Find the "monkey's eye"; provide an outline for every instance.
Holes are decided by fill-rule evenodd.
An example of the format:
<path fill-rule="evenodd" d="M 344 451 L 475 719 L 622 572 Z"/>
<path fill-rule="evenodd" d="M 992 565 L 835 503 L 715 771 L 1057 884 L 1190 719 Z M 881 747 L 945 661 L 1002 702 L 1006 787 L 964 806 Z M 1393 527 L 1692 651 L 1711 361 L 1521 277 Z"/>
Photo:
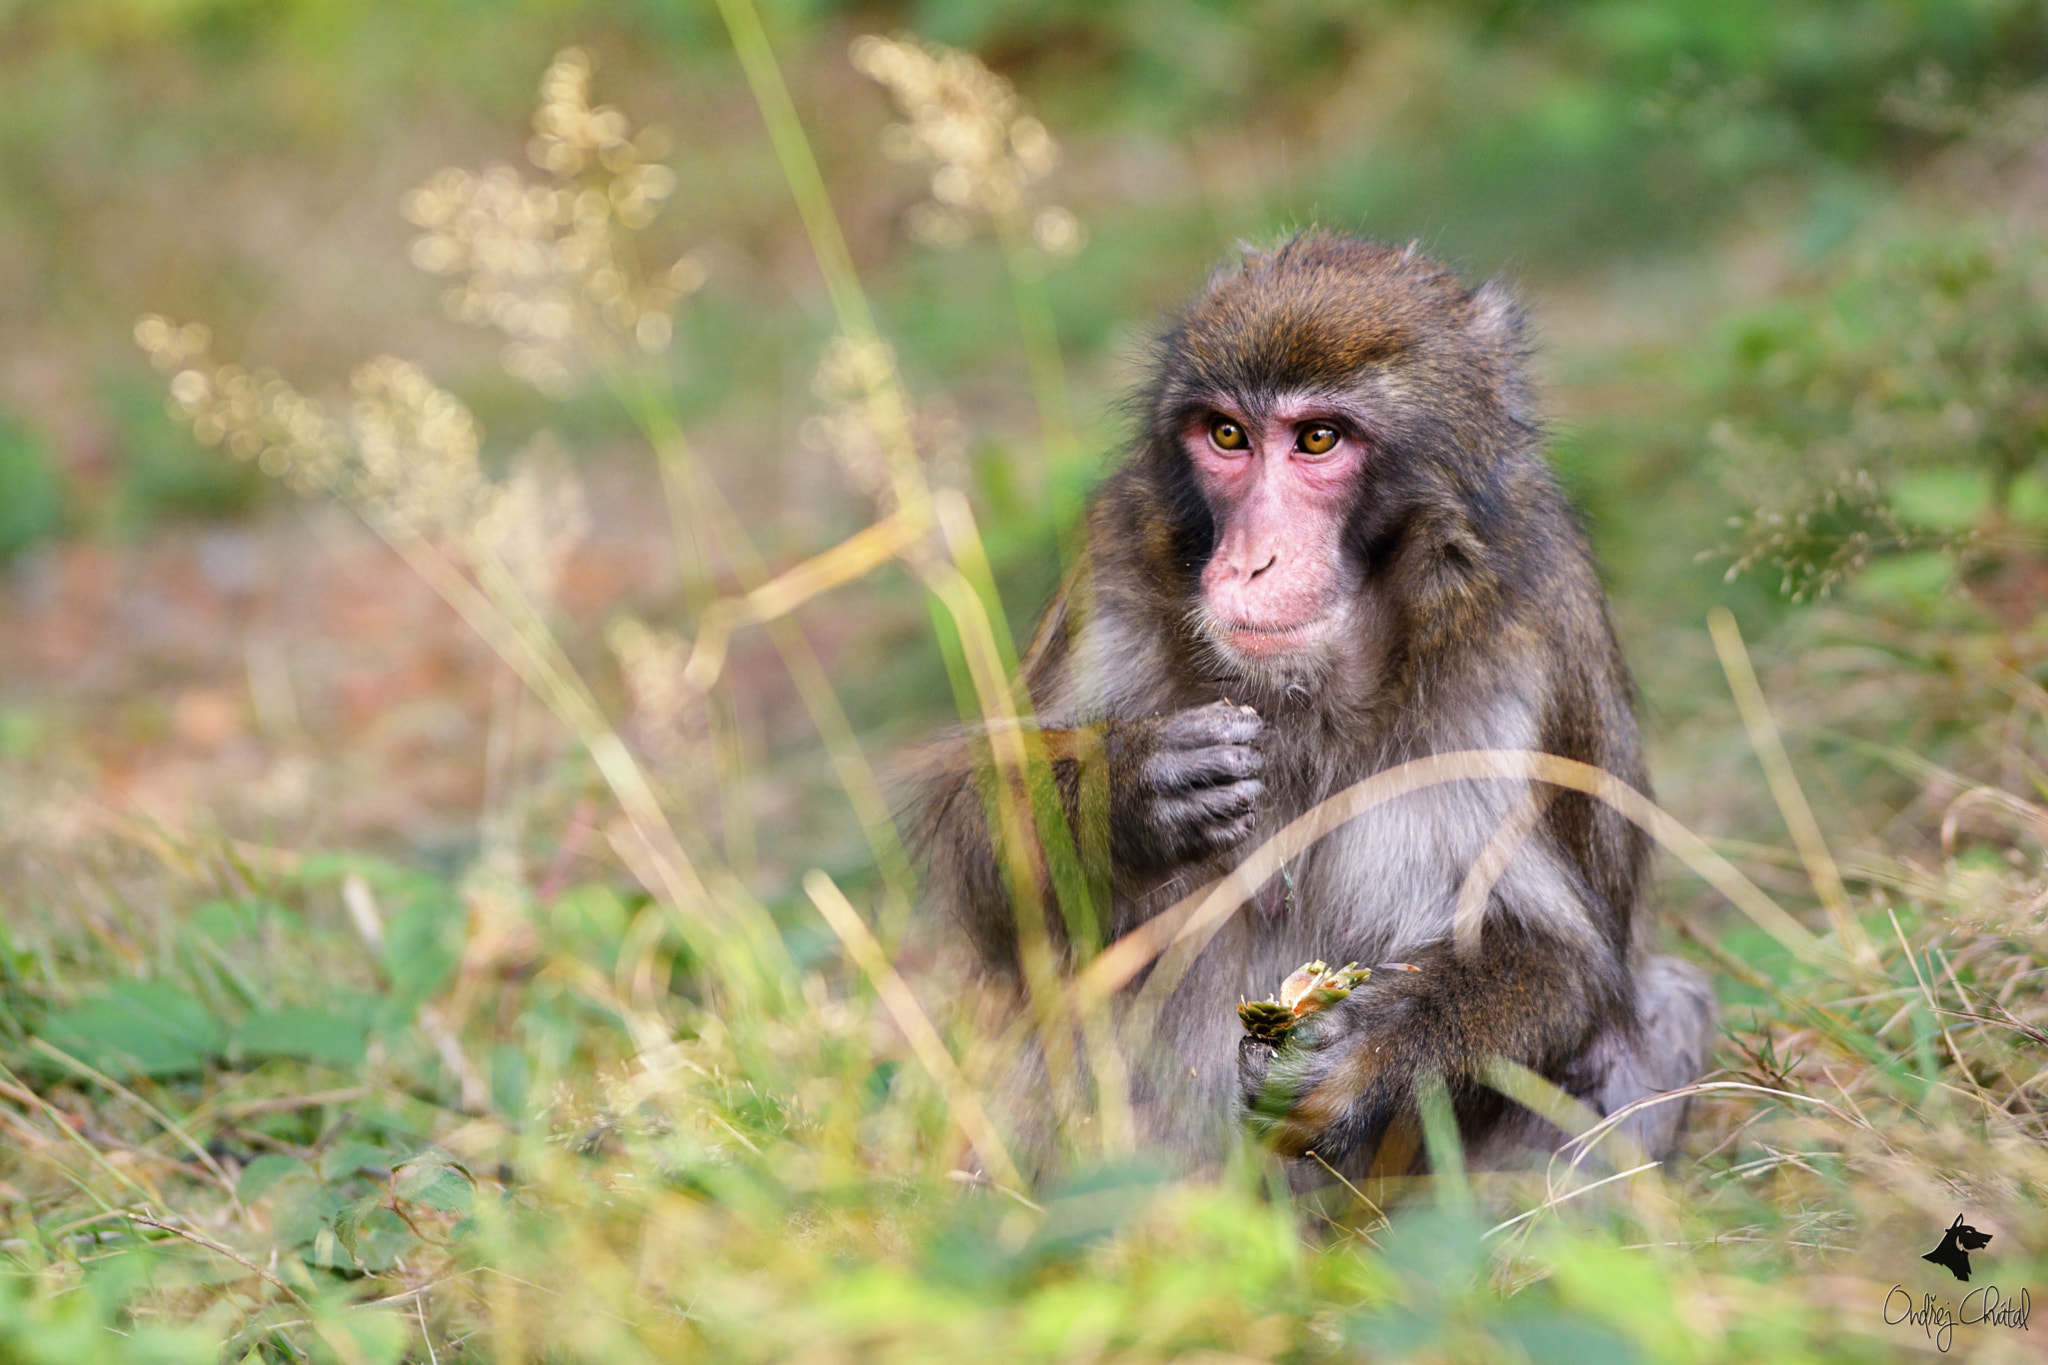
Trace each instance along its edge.
<path fill-rule="evenodd" d="M 1249 440 L 1241 425 L 1229 419 L 1219 419 L 1211 424 L 1209 433 L 1212 443 L 1220 449 L 1234 451 L 1249 449 Z"/>
<path fill-rule="evenodd" d="M 1339 440 L 1339 433 L 1332 425 L 1316 423 L 1301 427 L 1297 437 L 1297 450 L 1310 455 L 1326 454 L 1335 447 Z"/>

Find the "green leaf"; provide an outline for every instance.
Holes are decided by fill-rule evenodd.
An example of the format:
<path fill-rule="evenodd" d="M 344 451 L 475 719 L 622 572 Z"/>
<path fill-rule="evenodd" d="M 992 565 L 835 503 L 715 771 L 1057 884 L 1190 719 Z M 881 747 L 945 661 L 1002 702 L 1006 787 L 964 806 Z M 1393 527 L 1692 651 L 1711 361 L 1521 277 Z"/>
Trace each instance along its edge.
<path fill-rule="evenodd" d="M 1496 1336 L 1516 1344 L 1534 1365 L 1631 1365 L 1638 1357 L 1628 1341 L 1604 1325 L 1556 1312 L 1532 1309 L 1502 1315 L 1489 1325 Z"/>
<path fill-rule="evenodd" d="M 268 923 L 289 930 L 299 928 L 299 916 L 290 908 L 272 901 L 257 900 L 217 900 L 206 902 L 193 911 L 189 921 L 193 929 L 223 946 L 242 940 L 253 940 Z"/>
<path fill-rule="evenodd" d="M 245 1206 L 259 1200 L 282 1180 L 295 1172 L 311 1172 L 306 1164 L 298 1159 L 278 1154 L 265 1154 L 255 1158 L 245 1166 L 237 1182 L 236 1196 Z"/>
<path fill-rule="evenodd" d="M 365 1028 L 361 1023 L 319 1010 L 279 1009 L 252 1014 L 234 1033 L 233 1044 L 243 1057 L 294 1057 L 351 1066 L 362 1063 L 365 1055 Z"/>
<path fill-rule="evenodd" d="M 288 1194 L 281 1194 L 272 1215 L 272 1225 L 277 1244 L 286 1247 L 301 1247 L 313 1242 L 339 1209 L 350 1201 L 330 1186 L 294 1180 L 290 1184 Z"/>
<path fill-rule="evenodd" d="M 1896 477 L 1889 490 L 1891 504 L 1906 522 L 1933 530 L 1956 532 L 1969 529 L 1983 517 L 1991 502 L 1991 474 L 1987 469 L 1950 467 L 1913 470 Z"/>
<path fill-rule="evenodd" d="M 454 976 L 460 957 L 468 913 L 462 901 L 446 888 L 436 884 L 423 887 L 394 906 L 388 906 L 384 962 L 394 1001 L 409 1020 L 416 1003 L 434 994 Z"/>
<path fill-rule="evenodd" d="M 396 1193 L 401 1199 L 446 1212 L 467 1213 L 472 1205 L 472 1181 L 461 1168 L 442 1162 L 420 1162 L 406 1164 L 397 1172 Z"/>
<path fill-rule="evenodd" d="M 594 950 L 615 947 L 626 931 L 631 915 L 616 892 L 600 884 L 569 888 L 556 898 L 548 909 L 547 928 L 570 950 L 581 948 Z"/>
<path fill-rule="evenodd" d="M 419 1240 L 399 1217 L 383 1202 L 384 1196 L 372 1195 L 348 1203 L 336 1212 L 331 1229 L 334 1238 L 354 1261 L 356 1267 L 367 1273 L 380 1274 L 394 1267 L 407 1251 L 419 1245 Z"/>
<path fill-rule="evenodd" d="M 349 1202 L 334 1213 L 332 1225 L 336 1238 L 351 1257 L 359 1260 L 359 1246 L 363 1221 L 381 1205 L 382 1195 L 372 1194 Z"/>
<path fill-rule="evenodd" d="M 49 1016 L 42 1035 L 53 1045 L 113 1077 L 162 1076 L 198 1071 L 223 1050 L 224 1034 L 221 1026 L 192 995 L 168 983 L 148 981 L 118 982 L 98 998 L 74 1009 Z"/>
<path fill-rule="evenodd" d="M 345 1180 L 364 1168 L 384 1168 L 389 1157 L 385 1149 L 358 1140 L 338 1144 L 320 1157 L 318 1167 L 320 1178 L 331 1183 Z"/>
<path fill-rule="evenodd" d="M 1955 576 L 1955 565 L 1948 556 L 1937 551 L 1922 551 L 1886 557 L 1872 564 L 1857 583 L 1858 600 L 1875 604 L 1908 602 L 1925 606 L 1940 601 Z"/>
<path fill-rule="evenodd" d="M 411 1338 L 406 1319 L 402 1314 L 386 1312 L 335 1312 L 323 1314 L 320 1328 L 323 1339 L 328 1343 L 347 1342 L 352 1349 L 342 1354 L 345 1359 L 363 1362 L 367 1365 L 396 1365 L 404 1355 Z"/>

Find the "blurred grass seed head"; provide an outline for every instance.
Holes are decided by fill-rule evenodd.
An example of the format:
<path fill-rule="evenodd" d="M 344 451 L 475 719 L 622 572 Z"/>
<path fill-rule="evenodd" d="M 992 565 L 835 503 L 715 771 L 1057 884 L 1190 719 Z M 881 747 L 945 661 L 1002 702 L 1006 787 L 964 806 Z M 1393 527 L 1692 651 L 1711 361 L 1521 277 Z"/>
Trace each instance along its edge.
<path fill-rule="evenodd" d="M 535 186 L 510 167 L 443 170 L 403 201 L 407 218 L 425 229 L 410 252 L 417 266 L 459 280 L 444 301 L 458 319 L 504 332 L 507 371 L 553 396 L 565 395 L 583 370 L 666 349 L 673 332 L 669 312 L 705 278 L 701 264 L 687 255 L 650 281 L 636 281 L 630 242 L 676 186 L 673 172 L 655 161 L 666 141 L 655 129 L 634 133 L 621 111 L 589 103 L 590 63 L 581 51 L 559 53 L 543 78 L 529 154 L 554 182 Z M 203 446 L 220 445 L 303 493 L 331 491 L 355 507 L 383 534 L 437 541 L 500 564 L 532 602 L 550 601 L 566 557 L 588 533 L 588 515 L 579 486 L 560 451 L 544 437 L 518 458 L 508 479 L 494 483 L 480 467 L 482 432 L 468 408 L 405 360 L 380 356 L 355 370 L 346 426 L 275 374 L 212 361 L 209 329 L 149 315 L 137 321 L 134 337 L 158 369 L 169 372 L 174 411 Z"/>
<path fill-rule="evenodd" d="M 676 173 L 657 159 L 666 152 L 667 138 L 654 128 L 636 135 L 621 110 L 589 104 L 590 61 L 579 49 L 559 53 L 543 79 L 528 157 L 553 177 L 550 184 L 534 184 L 509 165 L 478 172 L 444 168 L 403 200 L 403 212 L 424 232 L 412 243 L 411 258 L 423 270 L 457 280 L 443 300 L 451 316 L 507 335 L 502 360 L 508 371 L 552 397 L 566 396 L 581 372 L 625 352 L 662 353 L 671 341 L 673 307 L 705 282 L 705 268 L 689 254 L 643 280 L 629 244 L 677 187 Z"/>
<path fill-rule="evenodd" d="M 331 492 L 350 505 L 386 538 L 426 540 L 458 549 L 473 562 L 486 557 L 503 566 L 531 602 L 550 601 L 564 561 L 590 528 L 582 490 L 559 450 L 543 435 L 520 455 L 507 478 L 493 482 L 480 466 L 481 429 L 466 406 L 406 361 L 384 355 L 358 367 L 351 377 L 352 401 L 346 427 L 336 424 L 321 406 L 275 375 L 212 362 L 207 329 L 150 315 L 137 322 L 135 336 L 159 368 L 176 370 L 170 384 L 175 414 L 188 422 L 201 445 L 222 445 L 303 493 Z"/>
<path fill-rule="evenodd" d="M 318 403 L 302 395 L 270 371 L 247 372 L 241 366 L 217 364 L 210 358 L 211 330 L 198 323 L 179 325 L 153 313 L 138 320 L 133 335 L 156 369 L 173 373 L 169 385 L 174 417 L 189 424 L 195 439 L 203 446 L 223 445 L 236 458 L 256 461 L 264 473 L 284 481 L 303 494 L 336 487 L 347 459 L 347 442 Z"/>
<path fill-rule="evenodd" d="M 606 641 L 617 660 L 626 686 L 636 740 L 659 771 L 672 772 L 687 756 L 700 751 L 707 734 L 708 717 L 702 704 L 703 694 L 689 684 L 687 670 L 692 643 L 677 632 L 654 629 L 636 618 L 622 617 L 607 628 Z"/>
<path fill-rule="evenodd" d="M 856 69 L 887 88 L 908 120 L 885 129 L 882 149 L 893 161 L 931 163 L 930 200 L 911 208 L 907 226 L 914 237 L 936 246 L 955 246 L 972 235 L 977 217 L 989 222 L 1006 237 L 1026 230 L 1040 249 L 1052 255 L 1072 255 L 1084 245 L 1080 221 L 1066 208 L 1046 205 L 1033 214 L 1029 190 L 1058 167 L 1060 147 L 1040 121 L 1026 113 L 1012 85 L 971 54 L 906 38 L 892 40 L 869 34 L 851 44 L 850 58 Z"/>
<path fill-rule="evenodd" d="M 909 486 L 960 487 L 966 480 L 967 431 L 952 403 L 940 395 L 917 405 L 907 414 L 900 409 L 911 401 L 904 391 L 894 349 L 879 338 L 838 336 L 828 344 L 813 378 L 812 391 L 824 409 L 799 425 L 798 438 L 808 449 L 827 453 L 840 464 L 853 488 L 874 501 L 883 516 L 899 509 L 903 487 L 897 461 L 921 460 L 922 477 Z"/>
<path fill-rule="evenodd" d="M 552 602 L 567 559 L 590 534 L 591 520 L 584 492 L 558 442 L 546 432 L 536 437 L 516 459 L 509 477 L 494 488 L 474 530 L 477 538 L 494 552 L 529 599 L 538 603 Z"/>

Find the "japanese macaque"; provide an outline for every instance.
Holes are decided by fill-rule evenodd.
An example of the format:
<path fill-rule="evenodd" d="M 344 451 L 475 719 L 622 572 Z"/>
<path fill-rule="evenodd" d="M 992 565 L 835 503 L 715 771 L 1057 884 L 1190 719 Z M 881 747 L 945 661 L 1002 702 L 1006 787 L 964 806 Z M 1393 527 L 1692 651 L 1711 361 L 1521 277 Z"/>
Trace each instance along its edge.
<path fill-rule="evenodd" d="M 1288 822 L 1350 785 L 1411 758 L 1463 750 L 1533 750 L 1583 762 L 1647 790 L 1631 690 L 1586 539 L 1544 460 L 1516 305 L 1496 283 L 1471 290 L 1419 252 L 1316 231 L 1220 271 L 1160 340 L 1133 447 L 1090 505 L 1085 563 L 1052 605 L 1026 661 L 1026 681 L 1077 844 L 1108 849 L 1108 940 L 1124 935 L 1230 869 Z M 1717 1012 L 1703 975 L 1674 958 L 1650 956 L 1640 908 L 1648 845 L 1640 831 L 1594 797 L 1533 782 L 1490 779 L 1430 785 L 1363 813 L 1297 854 L 1213 935 L 1133 1038 L 1125 1009 L 1132 1106 L 1144 1141 L 1212 1161 L 1246 1118 L 1282 1156 L 1350 1172 L 1421 1170 L 1416 1088 L 1441 1077 L 1470 1161 L 1499 1165 L 1563 1135 L 1481 1081 L 1495 1057 L 1532 1069 L 1601 1114 L 1702 1075 Z M 920 785 L 918 823 L 932 893 L 958 924 L 990 978 L 1018 981 L 1018 910 L 988 828 L 988 741 L 966 736 L 938 750 Z M 1235 1011 L 1311 959 L 1416 967 L 1383 971 L 1274 1045 L 1245 1037 Z M 1467 874 L 1507 821 L 1526 832 L 1465 930 L 1453 922 Z M 1683 1102 L 1643 1109 L 1631 1132 L 1655 1156 L 1674 1149 Z M 1088 801 L 1087 754 L 1102 755 L 1107 801 Z"/>

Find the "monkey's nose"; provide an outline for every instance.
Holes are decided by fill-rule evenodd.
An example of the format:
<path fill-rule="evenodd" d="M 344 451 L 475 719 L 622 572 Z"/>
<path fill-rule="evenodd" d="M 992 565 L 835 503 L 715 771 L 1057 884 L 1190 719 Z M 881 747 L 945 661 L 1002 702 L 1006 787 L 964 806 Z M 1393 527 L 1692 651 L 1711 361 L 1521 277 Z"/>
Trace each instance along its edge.
<path fill-rule="evenodd" d="M 1275 553 L 1260 567 L 1251 571 L 1246 579 L 1256 579 L 1277 564 L 1277 553 Z"/>

